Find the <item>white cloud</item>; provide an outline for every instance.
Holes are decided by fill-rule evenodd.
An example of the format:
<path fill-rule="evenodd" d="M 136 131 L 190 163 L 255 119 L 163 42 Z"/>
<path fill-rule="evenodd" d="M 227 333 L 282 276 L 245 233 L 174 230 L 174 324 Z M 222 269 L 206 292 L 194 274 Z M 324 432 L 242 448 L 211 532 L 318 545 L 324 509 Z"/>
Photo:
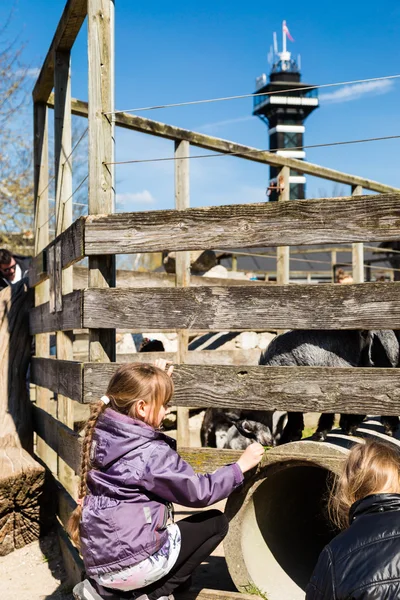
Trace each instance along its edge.
<path fill-rule="evenodd" d="M 247 121 L 254 119 L 253 115 L 249 115 L 247 116 L 239 117 L 237 118 L 208 123 L 202 125 L 196 128 L 196 130 L 206 130 L 213 129 L 226 126 L 229 125 Z"/>
<path fill-rule="evenodd" d="M 363 83 L 347 85 L 340 88 L 332 92 L 320 94 L 319 98 L 323 102 L 337 103 L 355 100 L 367 94 L 379 95 L 389 93 L 393 88 L 394 84 L 393 80 L 379 80 L 377 81 L 372 81 Z"/>
<path fill-rule="evenodd" d="M 134 205 L 141 204 L 139 205 L 148 204 L 152 204 L 156 202 L 156 201 L 151 192 L 146 189 L 142 191 L 134 193 L 116 193 L 116 200 L 119 205 Z"/>

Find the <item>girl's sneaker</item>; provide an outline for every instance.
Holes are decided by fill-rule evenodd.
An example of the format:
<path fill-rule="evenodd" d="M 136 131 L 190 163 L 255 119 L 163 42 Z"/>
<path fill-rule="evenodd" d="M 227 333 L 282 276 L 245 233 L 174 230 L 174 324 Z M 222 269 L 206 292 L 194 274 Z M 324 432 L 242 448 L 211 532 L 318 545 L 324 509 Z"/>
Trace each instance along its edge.
<path fill-rule="evenodd" d="M 93 587 L 89 581 L 87 579 L 77 584 L 73 589 L 73 595 L 76 600 L 103 600 Z"/>

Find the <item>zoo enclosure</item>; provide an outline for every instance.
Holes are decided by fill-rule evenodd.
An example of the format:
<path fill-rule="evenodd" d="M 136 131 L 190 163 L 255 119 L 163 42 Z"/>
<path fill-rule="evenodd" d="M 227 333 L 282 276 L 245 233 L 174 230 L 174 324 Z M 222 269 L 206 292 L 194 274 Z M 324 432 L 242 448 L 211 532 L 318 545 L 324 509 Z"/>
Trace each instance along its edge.
<path fill-rule="evenodd" d="M 397 283 L 363 284 L 362 243 L 400 240 L 400 190 L 370 180 L 125 113 L 113 112 L 113 3 L 109 0 L 68 0 L 34 90 L 35 216 L 35 257 L 30 274 L 30 285 L 35 287 L 35 308 L 30 312 L 31 333 L 36 336 L 36 354 L 32 362 L 32 381 L 36 384 L 35 429 L 38 435 L 37 451 L 58 479 L 58 517 L 64 525 L 75 504 L 81 437 L 73 429 L 76 403 L 86 404 L 102 395 L 115 368 L 115 330 L 148 331 L 178 331 L 179 346 L 175 376 L 180 443 L 187 429 L 187 407 L 225 407 L 317 412 L 400 414 L 398 370 L 378 369 L 276 368 L 186 364 L 187 337 L 191 330 L 340 329 L 397 329 L 400 315 Z M 113 145 L 115 125 L 172 140 L 175 145 L 175 210 L 114 214 Z M 283 181 L 279 202 L 189 209 L 189 158 L 191 145 L 280 168 Z M 257 284 L 190 287 L 190 251 L 212 248 L 236 249 L 276 246 L 278 259 L 278 286 Z M 289 246 L 352 242 L 355 285 L 289 286 Z M 115 288 L 115 254 L 160 252 L 166 249 L 177 252 L 176 288 Z M 72 171 L 71 114 L 87 117 L 89 142 L 89 215 L 72 222 Z M 290 169 L 352 186 L 350 197 L 287 202 Z M 70 50 L 87 15 L 88 21 L 89 103 L 70 98 Z M 48 108 L 53 106 L 55 128 L 56 238 L 49 244 Z M 236 452 L 182 449 L 182 454 L 199 470 L 207 471 L 236 458 Z M 74 362 L 71 331 L 89 329 L 89 362 Z M 72 265 L 87 256 L 89 287 L 73 291 Z M 80 561 L 68 538 L 63 534 L 63 545 L 73 579 L 80 578 Z M 50 358 L 49 334 L 56 332 L 57 358 Z M 380 194 L 363 196 L 363 188 Z M 51 399 L 51 392 L 57 395 L 56 405 Z"/>

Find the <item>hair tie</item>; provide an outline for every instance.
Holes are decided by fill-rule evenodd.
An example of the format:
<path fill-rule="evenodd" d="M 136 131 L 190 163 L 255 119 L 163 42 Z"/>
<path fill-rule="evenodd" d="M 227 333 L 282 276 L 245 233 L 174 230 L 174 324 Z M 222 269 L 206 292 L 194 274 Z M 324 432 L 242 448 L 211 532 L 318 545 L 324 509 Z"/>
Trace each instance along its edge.
<path fill-rule="evenodd" d="M 100 400 L 106 405 L 108 405 L 110 403 L 110 399 L 107 395 L 103 395 Z"/>
<path fill-rule="evenodd" d="M 84 498 L 78 498 L 76 502 L 77 502 L 77 505 L 82 506 L 83 506 L 83 502 Z"/>

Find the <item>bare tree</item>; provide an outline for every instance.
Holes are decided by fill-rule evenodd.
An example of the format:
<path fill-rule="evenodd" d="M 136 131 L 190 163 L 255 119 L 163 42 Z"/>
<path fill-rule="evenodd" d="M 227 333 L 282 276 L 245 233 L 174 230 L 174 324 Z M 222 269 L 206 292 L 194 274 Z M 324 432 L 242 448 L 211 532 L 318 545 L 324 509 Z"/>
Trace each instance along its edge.
<path fill-rule="evenodd" d="M 8 40 L 8 34 L 11 15 L 0 31 L 0 227 L 3 243 L 8 241 L 12 247 L 14 233 L 26 232 L 32 228 L 33 214 L 33 192 L 32 177 L 31 126 L 28 119 L 29 96 L 28 87 L 30 69 L 23 65 L 21 58 L 24 46 L 18 39 Z"/>

